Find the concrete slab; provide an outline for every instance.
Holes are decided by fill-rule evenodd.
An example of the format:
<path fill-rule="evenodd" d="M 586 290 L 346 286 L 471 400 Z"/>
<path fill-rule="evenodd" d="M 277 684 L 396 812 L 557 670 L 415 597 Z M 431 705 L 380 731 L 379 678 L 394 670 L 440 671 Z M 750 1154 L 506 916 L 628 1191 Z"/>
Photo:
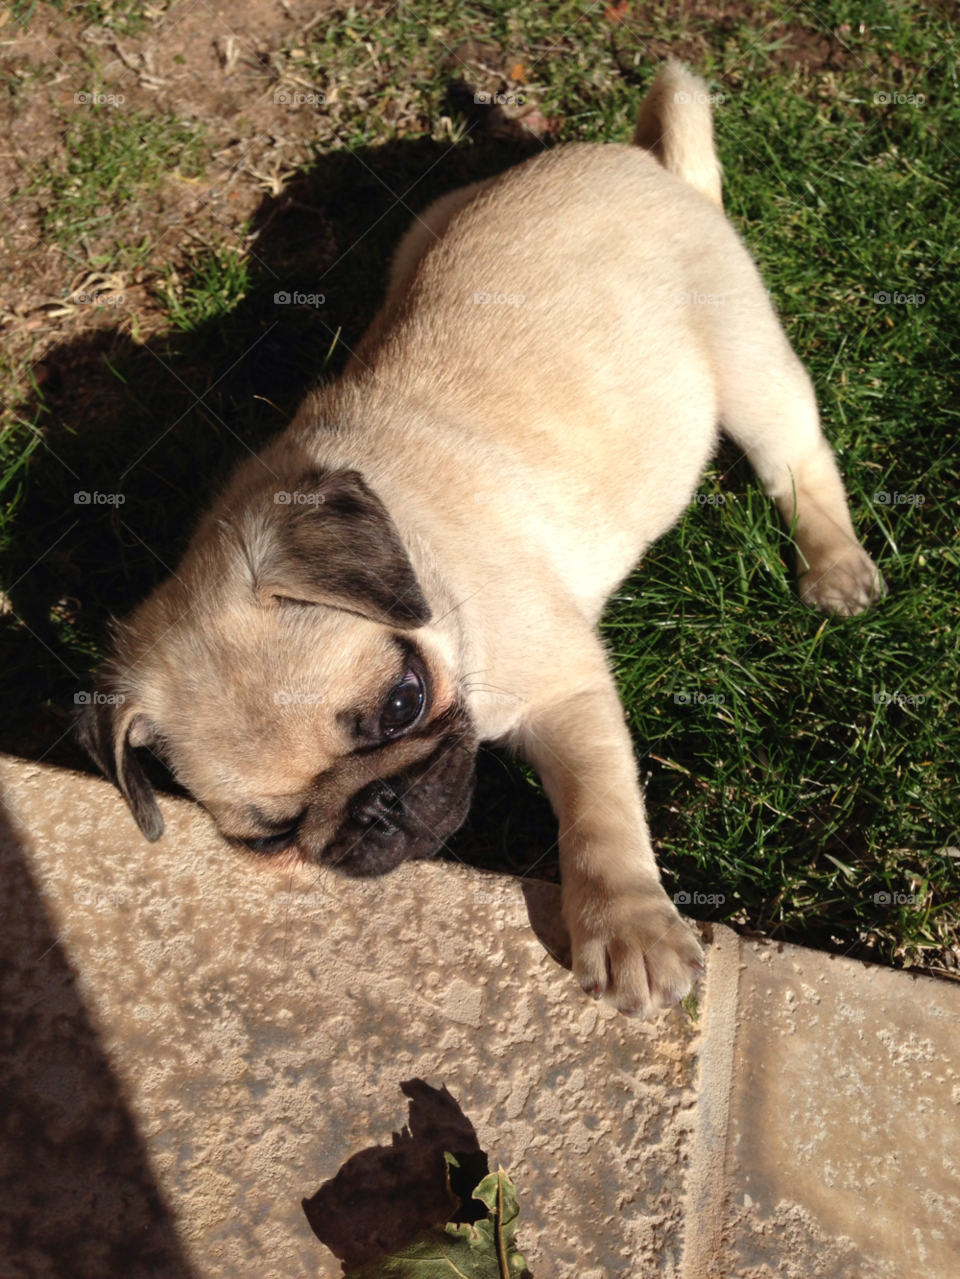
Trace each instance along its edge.
<path fill-rule="evenodd" d="M 690 1200 L 700 1211 L 688 1212 L 683 1279 L 718 1275 L 748 1279 L 783 1276 L 787 1279 L 950 1279 L 960 1273 L 960 987 L 797 947 L 740 941 L 726 930 L 717 930 L 708 973 L 697 1138 L 691 1151 Z"/>
<path fill-rule="evenodd" d="M 0 1262 L 1 1277 L 333 1278 L 372 1255 L 446 1194 L 435 1182 L 441 1149 L 486 1153 L 516 1177 L 522 1208 L 520 1242 L 536 1279 L 773 1279 L 953 1279 L 960 1245 L 960 987 L 793 947 L 744 942 L 727 928 L 712 928 L 697 1023 L 679 1009 L 643 1025 L 588 1002 L 557 959 L 565 947 L 555 886 L 503 880 L 444 864 L 414 864 L 381 881 L 354 882 L 300 873 L 280 879 L 224 846 L 203 811 L 181 800 L 161 799 L 168 832 L 161 844 L 145 845 L 113 788 L 93 778 L 0 757 Z"/>
<path fill-rule="evenodd" d="M 360 882 L 309 876 L 276 878 L 224 846 L 203 811 L 181 800 L 161 799 L 168 834 L 156 846 L 144 843 L 112 787 L 93 778 L 2 758 L 3 991 L 13 1022 L 0 1047 L 2 1086 L 9 1102 L 3 1199 L 7 1275 L 174 1276 L 334 1277 L 342 1273 L 338 1260 L 313 1234 L 300 1204 L 361 1150 L 389 1143 L 408 1119 L 407 1080 L 449 1090 L 492 1163 L 508 1167 L 520 1188 L 522 1247 L 535 1276 L 583 1279 L 678 1272 L 685 1160 L 695 1101 L 695 1028 L 678 1008 L 651 1025 L 629 1021 L 588 1001 L 530 928 L 530 907 L 547 938 L 558 904 L 553 885 L 530 886 L 529 903 L 515 884 L 440 863 L 411 865 L 384 880 Z M 427 1125 L 415 1117 L 411 1144 Z"/>

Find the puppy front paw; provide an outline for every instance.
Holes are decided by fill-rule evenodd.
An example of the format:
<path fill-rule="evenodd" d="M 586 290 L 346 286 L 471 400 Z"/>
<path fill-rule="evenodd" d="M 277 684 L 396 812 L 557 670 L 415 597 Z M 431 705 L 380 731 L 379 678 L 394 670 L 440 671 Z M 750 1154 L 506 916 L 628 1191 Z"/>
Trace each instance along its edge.
<path fill-rule="evenodd" d="M 702 950 L 692 928 L 683 920 L 659 883 L 651 880 L 618 890 L 581 884 L 564 890 L 564 914 L 571 937 L 574 975 L 584 990 L 595 998 L 605 997 L 626 1015 L 646 1018 L 681 1001 L 704 970 Z"/>
<path fill-rule="evenodd" d="M 810 607 L 842 616 L 854 616 L 880 602 L 889 592 L 879 571 L 868 554 L 858 546 L 851 546 L 845 550 L 822 558 L 799 578 L 800 599 Z"/>

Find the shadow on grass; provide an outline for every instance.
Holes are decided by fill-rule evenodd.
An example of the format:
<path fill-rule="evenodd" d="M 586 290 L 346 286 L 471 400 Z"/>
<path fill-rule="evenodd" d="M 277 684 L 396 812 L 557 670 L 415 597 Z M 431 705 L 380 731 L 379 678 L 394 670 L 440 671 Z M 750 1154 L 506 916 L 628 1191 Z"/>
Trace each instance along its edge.
<path fill-rule="evenodd" d="M 17 515 L 4 573 L 14 612 L 0 617 L 0 654 L 4 716 L 0 750 L 89 771 L 70 729 L 76 692 L 88 687 L 113 617 L 122 616 L 176 568 L 196 521 L 234 465 L 283 427 L 319 376 L 336 376 L 382 300 L 390 254 L 414 215 L 447 191 L 496 173 L 542 149 L 538 141 L 482 136 L 458 146 L 407 138 L 383 147 L 324 155 L 277 198 L 265 198 L 254 218 L 250 286 L 225 315 L 175 328 L 141 345 L 119 329 L 102 329 L 56 346 L 44 357 L 40 389 L 21 413 L 42 426 L 45 444 L 29 459 L 26 497 Z M 451 855 L 518 871 L 540 861 L 537 873 L 554 876 L 555 852 L 539 861 L 556 837 L 549 807 L 515 764 L 484 751 L 473 821 L 454 844 Z M 277 305 L 273 296 L 280 291 L 325 295 L 323 306 Z"/>
<path fill-rule="evenodd" d="M 0 687 L 4 708 L 0 750 L 89 770 L 69 731 L 76 691 L 88 687 L 112 616 L 124 615 L 175 567 L 199 515 L 236 462 L 283 427 L 315 380 L 338 373 L 381 302 L 390 254 L 414 214 L 449 190 L 502 170 L 540 150 L 540 143 L 483 137 L 463 145 L 446 145 L 424 138 L 322 157 L 277 199 L 265 198 L 255 217 L 249 283 L 219 319 L 197 319 L 139 345 L 127 334 L 108 328 L 63 343 L 45 356 L 42 392 L 21 414 L 40 416 L 47 446 L 35 449 L 27 469 L 27 493 L 13 530 L 4 582 L 15 612 L 0 615 Z M 679 769 L 658 759 L 646 782 L 656 834 L 669 850 L 668 890 L 704 887 L 727 894 L 725 909 L 691 909 L 700 918 L 741 914 L 767 927 L 792 876 L 806 880 L 822 845 L 828 877 L 836 859 L 868 862 L 867 831 L 878 827 L 879 785 L 862 785 L 856 807 L 838 818 L 834 799 L 813 809 L 809 798 L 798 802 L 800 818 L 775 839 L 732 817 L 728 848 L 704 864 L 688 818 L 700 802 L 699 760 L 728 757 L 727 774 L 714 789 L 720 803 L 726 788 L 754 787 L 758 813 L 770 778 L 746 778 L 716 734 L 699 733 L 696 720 L 671 742 Z M 556 825 L 545 799 L 516 762 L 484 749 L 471 816 L 444 854 L 486 868 L 557 880 Z M 825 890 L 823 902 L 804 908 L 804 941 L 848 947 L 871 922 L 863 898 L 889 884 L 871 881 L 846 891 Z M 833 757 L 835 732 L 852 767 L 849 732 L 829 706 L 813 713 L 803 704 L 804 750 L 817 778 Z M 757 710 L 756 742 L 780 740 L 783 699 L 794 699 L 792 668 L 785 665 L 778 700 Z M 749 482 L 743 461 L 729 446 L 717 460 L 724 485 L 745 492 Z M 647 715 L 637 733 L 642 756 L 663 736 L 667 720 Z M 783 644 L 783 633 L 750 634 L 743 641 L 754 659 Z M 277 305 L 273 296 L 280 291 L 324 294 L 322 307 Z M 859 649 L 834 659 L 847 686 L 858 684 Z M 123 504 L 73 501 L 77 492 L 124 496 Z M 701 648 L 674 654 L 680 662 L 702 662 Z M 722 806 L 702 820 L 716 823 L 723 838 Z M 631 603 L 623 643 L 631 643 L 634 613 Z M 704 620 L 719 627 L 719 612 L 706 608 Z M 778 933 L 800 939 L 792 924 Z M 651 558 L 676 554 L 658 547 Z M 744 608 L 759 598 L 754 585 Z M 953 885 L 952 865 L 942 882 Z"/>

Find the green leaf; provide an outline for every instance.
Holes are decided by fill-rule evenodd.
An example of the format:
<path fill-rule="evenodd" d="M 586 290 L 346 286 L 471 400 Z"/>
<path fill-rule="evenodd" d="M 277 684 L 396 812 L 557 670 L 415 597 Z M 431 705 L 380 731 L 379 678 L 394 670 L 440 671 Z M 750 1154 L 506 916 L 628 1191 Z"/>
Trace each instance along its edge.
<path fill-rule="evenodd" d="M 476 1189 L 473 1196 L 485 1204 L 490 1215 L 486 1223 L 478 1223 L 478 1228 L 482 1230 L 485 1225 L 489 1225 L 496 1246 L 499 1269 L 496 1273 L 504 1279 L 510 1279 L 510 1275 L 521 1274 L 525 1268 L 525 1262 L 515 1248 L 515 1236 L 519 1214 L 515 1188 L 502 1169 L 487 1176 Z M 514 1266 L 510 1254 L 519 1265 Z"/>
<path fill-rule="evenodd" d="M 528 1274 L 524 1258 L 516 1248 L 515 1237 L 519 1212 L 515 1188 L 505 1172 L 501 1169 L 483 1179 L 472 1196 L 488 1208 L 488 1217 L 472 1225 L 438 1227 L 419 1232 L 409 1244 L 389 1255 L 380 1257 L 349 1273 L 346 1279 L 524 1279 Z"/>
<path fill-rule="evenodd" d="M 848 879 L 856 880 L 857 873 L 854 869 L 830 854 L 826 852 L 825 856 L 847 875 Z"/>

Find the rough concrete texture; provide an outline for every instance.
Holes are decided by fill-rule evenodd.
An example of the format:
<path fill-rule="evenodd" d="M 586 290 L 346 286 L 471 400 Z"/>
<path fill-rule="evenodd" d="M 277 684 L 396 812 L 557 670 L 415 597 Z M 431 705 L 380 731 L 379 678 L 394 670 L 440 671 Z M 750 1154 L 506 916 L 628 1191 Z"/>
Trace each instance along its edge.
<path fill-rule="evenodd" d="M 342 1266 L 312 1232 L 301 1205 L 354 1154 L 391 1140 L 408 1119 L 401 1082 L 417 1079 L 449 1089 L 491 1160 L 509 1169 L 520 1189 L 522 1249 L 539 1279 L 678 1272 L 684 1156 L 693 1115 L 694 1044 L 688 1017 L 677 1008 L 652 1025 L 630 1021 L 590 1002 L 532 932 L 525 898 L 516 885 L 449 865 L 417 863 L 379 881 L 276 877 L 224 845 L 201 810 L 182 800 L 160 799 L 168 831 L 158 845 L 145 844 L 112 787 L 88 777 L 3 758 L 0 763 L 3 824 L 3 1003 L 14 1010 L 13 1033 L 3 1037 L 1 1070 L 9 1111 L 2 1201 L 7 1276 L 250 1276 L 274 1279 L 338 1276 Z M 541 884 L 529 896 L 546 929 L 558 890 Z M 302 894 L 306 901 L 278 901 L 277 893 Z"/>
<path fill-rule="evenodd" d="M 201 810 L 181 800 L 161 799 L 168 832 L 158 845 L 144 843 L 114 789 L 92 778 L 0 757 L 0 1276 L 70 1279 L 340 1276 L 342 1256 L 357 1264 L 427 1204 L 449 1202 L 432 1180 L 441 1149 L 486 1153 L 514 1175 L 521 1197 L 520 1243 L 536 1279 L 704 1278 L 947 1279 L 960 1272 L 960 988 L 791 947 L 743 942 L 728 929 L 713 928 L 697 1024 L 678 1008 L 647 1025 L 588 1002 L 555 956 L 564 954 L 556 888 L 499 880 L 446 864 L 414 864 L 378 882 L 274 875 L 224 845 Z"/>

